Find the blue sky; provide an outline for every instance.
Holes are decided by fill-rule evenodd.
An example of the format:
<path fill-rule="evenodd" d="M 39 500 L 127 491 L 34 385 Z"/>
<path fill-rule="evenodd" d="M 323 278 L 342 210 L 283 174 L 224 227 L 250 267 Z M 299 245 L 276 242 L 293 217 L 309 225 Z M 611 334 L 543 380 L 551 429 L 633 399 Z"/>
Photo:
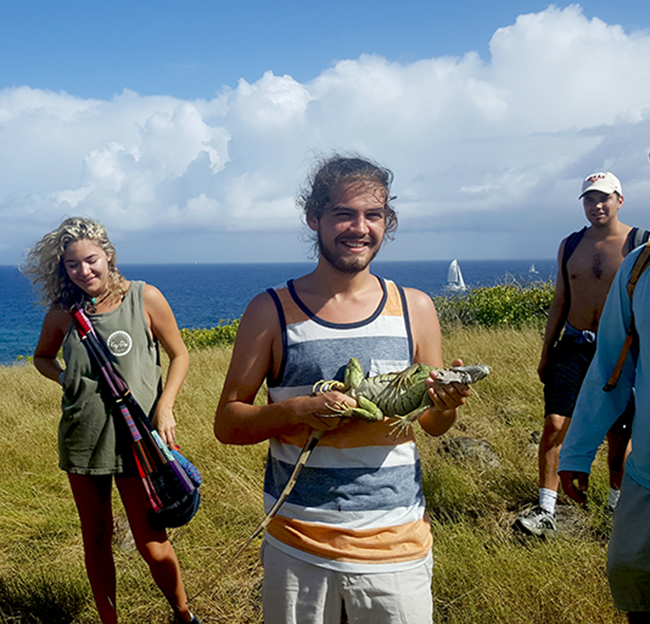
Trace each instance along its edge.
<path fill-rule="evenodd" d="M 622 178 L 626 199 L 621 219 L 650 227 L 646 211 L 650 177 L 647 156 L 650 134 L 650 13 L 645 2 L 584 2 L 578 5 L 525 2 L 264 2 L 249 0 L 214 2 L 5 2 L 0 28 L 0 190 L 0 263 L 18 263 L 25 248 L 69 214 L 85 214 L 105 221 L 123 260 L 138 262 L 302 261 L 306 250 L 293 198 L 316 153 L 357 150 L 395 169 L 401 225 L 396 240 L 382 252 L 384 259 L 553 258 L 560 238 L 583 223 L 577 195 L 581 179 L 596 169 L 610 168 Z"/>
<path fill-rule="evenodd" d="M 276 75 L 288 74 L 301 83 L 310 80 L 339 60 L 357 58 L 362 54 L 377 54 L 391 61 L 411 63 L 420 59 L 450 55 L 459 57 L 474 49 L 484 58 L 489 56 L 489 40 L 498 28 L 512 24 L 518 15 L 543 11 L 550 3 L 542 1 L 503 1 L 499 2 L 414 0 L 399 1 L 333 0 L 326 2 L 241 0 L 171 1 L 68 1 L 58 2 L 15 0 L 4 4 L 0 30 L 0 58 L 6 59 L 0 70 L 0 87 L 26 85 L 86 97 L 107 99 L 127 88 L 144 95 L 170 95 L 183 99 L 210 98 L 223 86 L 235 87 L 241 77 L 252 83 L 270 69 Z M 586 17 L 596 17 L 629 31 L 650 27 L 650 12 L 645 2 L 623 0 L 616 3 L 609 1 L 580 2 Z"/>

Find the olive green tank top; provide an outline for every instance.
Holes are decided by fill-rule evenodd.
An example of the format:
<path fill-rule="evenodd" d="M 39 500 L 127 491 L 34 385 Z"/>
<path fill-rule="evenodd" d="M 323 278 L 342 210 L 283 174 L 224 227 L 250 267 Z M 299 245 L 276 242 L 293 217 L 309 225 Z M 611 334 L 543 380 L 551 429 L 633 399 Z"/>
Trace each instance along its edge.
<path fill-rule="evenodd" d="M 62 416 L 59 427 L 59 464 L 62 469 L 75 474 L 99 475 L 118 473 L 132 473 L 134 469 L 131 447 L 131 438 L 120 414 L 113 409 L 114 402 L 102 378 L 98 367 L 93 363 L 72 322 L 63 341 L 63 355 L 66 365 L 63 382 Z M 161 391 L 161 372 L 157 340 L 152 337 L 145 318 L 142 293 L 144 282 L 132 281 L 129 290 L 118 308 L 106 313 L 88 315 L 97 333 L 108 347 L 113 365 L 124 379 L 144 411 L 152 417 Z"/>

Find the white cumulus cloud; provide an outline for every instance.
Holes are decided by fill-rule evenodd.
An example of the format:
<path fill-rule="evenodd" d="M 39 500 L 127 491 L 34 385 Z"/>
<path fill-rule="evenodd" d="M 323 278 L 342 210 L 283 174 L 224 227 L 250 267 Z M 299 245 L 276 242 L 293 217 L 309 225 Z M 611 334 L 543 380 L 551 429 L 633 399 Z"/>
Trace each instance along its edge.
<path fill-rule="evenodd" d="M 306 83 L 268 72 L 252 84 L 242 79 L 234 88 L 223 88 L 213 100 L 184 101 L 170 96 L 144 97 L 127 90 L 108 101 L 88 100 L 27 86 L 0 90 L 0 262 L 19 262 L 22 251 L 67 215 L 80 214 L 102 219 L 117 242 L 121 257 L 134 261 L 263 261 L 304 259 L 305 246 L 300 244 L 300 221 L 293 200 L 315 154 L 358 151 L 395 170 L 394 190 L 401 223 L 396 239 L 381 252 L 386 259 L 554 257 L 560 239 L 584 221 L 578 197 L 581 179 L 597 169 L 612 169 L 623 181 L 625 200 L 621 220 L 650 228 L 646 207 L 650 190 L 650 169 L 647 157 L 650 130 L 650 33 L 624 31 L 620 26 L 585 17 L 578 5 L 521 16 L 494 32 L 487 60 L 470 50 L 464 56 L 429 58 L 406 64 L 371 55 L 340 61 Z"/>

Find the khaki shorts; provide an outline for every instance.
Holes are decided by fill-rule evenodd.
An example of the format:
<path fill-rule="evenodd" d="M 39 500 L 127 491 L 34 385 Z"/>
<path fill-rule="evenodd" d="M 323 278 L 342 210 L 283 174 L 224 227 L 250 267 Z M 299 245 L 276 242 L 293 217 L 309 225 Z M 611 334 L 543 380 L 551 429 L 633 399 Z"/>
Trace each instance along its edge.
<path fill-rule="evenodd" d="M 625 475 L 621 491 L 621 497 L 616 507 L 612 532 L 609 545 L 607 570 L 611 591 L 616 607 L 623 611 L 650 611 L 650 521 L 650 490 L 640 485 Z"/>
<path fill-rule="evenodd" d="M 265 572 L 262 596 L 265 624 L 340 624 L 344 602 L 349 621 L 358 624 L 431 624 L 433 608 L 431 589 L 432 577 L 432 558 L 431 554 L 420 566 L 409 570 L 392 573 L 353 574 L 334 571 L 310 564 L 286 554 L 266 542 L 262 546 L 261 557 Z"/>

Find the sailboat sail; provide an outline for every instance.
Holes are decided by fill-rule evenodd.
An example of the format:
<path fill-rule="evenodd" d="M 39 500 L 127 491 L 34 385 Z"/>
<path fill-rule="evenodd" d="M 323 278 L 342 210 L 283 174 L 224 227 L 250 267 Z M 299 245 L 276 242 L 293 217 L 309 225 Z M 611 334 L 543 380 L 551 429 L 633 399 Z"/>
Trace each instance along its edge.
<path fill-rule="evenodd" d="M 452 291 L 462 291 L 466 290 L 466 286 L 457 259 L 454 259 L 450 264 L 448 271 L 447 284 L 447 288 Z"/>

